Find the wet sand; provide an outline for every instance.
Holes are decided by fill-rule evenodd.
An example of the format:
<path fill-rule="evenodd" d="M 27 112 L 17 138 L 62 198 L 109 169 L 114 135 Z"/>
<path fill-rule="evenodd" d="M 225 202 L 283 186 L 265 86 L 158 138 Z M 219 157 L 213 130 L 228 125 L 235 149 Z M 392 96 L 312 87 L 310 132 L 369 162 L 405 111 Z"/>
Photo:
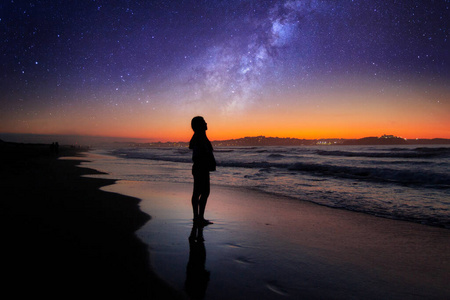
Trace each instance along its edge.
<path fill-rule="evenodd" d="M 3 293 L 18 298 L 43 296 L 50 299 L 92 298 L 159 299 L 174 299 L 203 294 L 209 299 L 450 299 L 450 230 L 406 222 L 385 219 L 321 206 L 249 190 L 213 186 L 205 215 L 215 223 L 203 229 L 204 241 L 189 239 L 193 228 L 189 201 L 192 188 L 189 184 L 114 181 L 110 179 L 82 177 L 87 174 L 100 174 L 95 170 L 76 167 L 83 161 L 78 159 L 60 159 L 45 145 L 5 144 L 0 144 L 2 167 L 0 172 L 3 195 L 0 202 L 2 239 L 2 272 L 7 278 L 2 280 Z M 82 150 L 62 147 L 58 156 L 74 156 Z"/>
<path fill-rule="evenodd" d="M 402 221 L 385 219 L 364 214 L 329 208 L 309 203 L 250 190 L 213 186 L 207 208 L 206 217 L 215 222 L 203 229 L 204 242 L 194 245 L 188 241 L 192 228 L 190 198 L 192 187 L 188 184 L 119 181 L 116 185 L 104 187 L 104 190 L 121 193 L 142 199 L 140 204 L 142 211 L 152 214 L 152 220 L 143 226 L 136 234 L 149 245 L 152 265 L 157 273 L 174 288 L 188 295 L 193 290 L 206 295 L 206 299 L 359 299 L 449 299 L 450 292 L 450 230 Z M 188 271 L 193 261 L 201 274 L 208 273 L 210 278 L 193 284 Z"/>
<path fill-rule="evenodd" d="M 81 176 L 87 174 L 99 174 L 94 170 L 76 167 L 82 161 L 77 159 L 58 159 L 59 156 L 77 156 L 83 149 L 68 147 L 60 147 L 58 154 L 51 152 L 48 145 L 38 145 L 5 143 L 0 141 L 1 166 L 0 177 L 2 193 L 0 204 L 2 275 L 2 293 L 10 298 L 21 299 L 32 297 L 43 297 L 47 299 L 95 298 L 104 299 L 111 297 L 115 299 L 166 299 L 177 298 L 181 295 L 169 287 L 154 274 L 150 267 L 147 246 L 136 237 L 134 232 L 150 220 L 150 216 L 139 209 L 139 199 L 99 190 L 102 186 L 113 184 L 115 180 L 87 178 Z"/>

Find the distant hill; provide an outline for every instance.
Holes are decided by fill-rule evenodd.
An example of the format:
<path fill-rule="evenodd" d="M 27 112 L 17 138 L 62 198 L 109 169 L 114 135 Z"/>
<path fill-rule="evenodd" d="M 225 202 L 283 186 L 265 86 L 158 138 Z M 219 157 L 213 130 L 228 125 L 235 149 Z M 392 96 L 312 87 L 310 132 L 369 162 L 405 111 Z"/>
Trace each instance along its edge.
<path fill-rule="evenodd" d="M 450 144 L 450 139 L 419 139 L 409 140 L 399 137 L 391 135 L 384 135 L 380 137 L 366 137 L 359 139 L 305 139 L 287 138 L 269 137 L 261 136 L 219 141 L 213 141 L 212 144 L 217 147 L 224 146 L 301 146 L 324 145 L 413 145 Z"/>
<path fill-rule="evenodd" d="M 351 140 L 347 140 L 342 144 L 347 145 L 401 145 L 408 144 L 407 140 L 406 140 L 402 138 L 390 135 L 384 135 L 380 137 L 367 137 L 359 139 Z"/>
<path fill-rule="evenodd" d="M 450 139 L 419 139 L 409 140 L 391 135 L 384 135 L 380 137 L 367 137 L 359 139 L 306 139 L 288 138 L 270 137 L 260 136 L 226 140 L 212 141 L 213 147 L 244 147 L 267 146 L 294 146 L 335 145 L 420 145 L 443 144 L 450 144 Z M 125 144 L 141 147 L 186 147 L 190 144 L 187 142 L 158 142 L 156 143 L 127 143 Z"/>
<path fill-rule="evenodd" d="M 450 145 L 450 139 L 437 138 L 431 139 L 413 139 L 409 140 L 399 137 L 391 135 L 384 135 L 380 137 L 366 137 L 359 139 L 341 139 L 337 138 L 309 139 L 287 138 L 259 136 L 225 140 L 218 140 L 212 141 L 213 147 L 244 147 L 267 146 L 294 146 L 335 145 Z M 29 143 L 50 144 L 57 141 L 60 145 L 69 145 L 97 147 L 141 147 L 187 147 L 190 143 L 181 141 L 177 142 L 147 142 L 142 139 L 128 138 L 102 137 L 67 135 L 48 135 L 26 134 L 12 134 L 0 133 L 0 145 L 6 142 Z"/>
<path fill-rule="evenodd" d="M 367 137 L 359 139 L 353 139 L 344 141 L 343 145 L 429 145 L 450 144 L 450 139 L 442 139 L 438 138 L 432 139 L 413 139 L 409 140 L 391 135 L 384 135 L 380 137 Z"/>
<path fill-rule="evenodd" d="M 263 136 L 257 136 L 255 137 L 246 137 L 238 139 L 225 140 L 219 141 L 212 141 L 212 144 L 217 147 L 224 146 L 302 146 L 307 145 L 330 144 L 342 144 L 343 140 L 339 139 L 335 139 L 323 140 L 325 139 L 317 140 L 312 140 L 292 138 L 267 137 Z"/>

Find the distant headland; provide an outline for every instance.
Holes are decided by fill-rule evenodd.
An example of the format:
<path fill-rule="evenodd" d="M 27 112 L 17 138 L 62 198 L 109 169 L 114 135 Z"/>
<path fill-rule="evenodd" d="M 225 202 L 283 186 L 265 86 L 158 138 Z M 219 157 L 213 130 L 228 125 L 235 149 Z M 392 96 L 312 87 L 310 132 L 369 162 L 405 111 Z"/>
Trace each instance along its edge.
<path fill-rule="evenodd" d="M 267 146 L 315 146 L 344 145 L 450 145 L 450 139 L 439 138 L 425 139 L 407 139 L 392 135 L 384 135 L 377 137 L 366 137 L 358 139 L 331 138 L 327 139 L 309 139 L 287 138 L 259 136 L 238 138 L 239 139 L 219 140 L 212 141 L 213 147 L 244 147 Z M 124 146 L 137 147 L 187 147 L 189 143 L 184 141 L 172 142 L 150 142 L 147 140 L 132 138 L 106 137 L 83 136 L 69 135 L 49 135 L 27 134 L 0 134 L 0 146 L 2 142 L 29 143 L 50 144 L 56 141 L 61 145 L 68 145 L 98 147 L 120 147 Z"/>
<path fill-rule="evenodd" d="M 308 146 L 321 145 L 325 146 L 330 145 L 443 145 L 450 144 L 450 139 L 435 138 L 433 139 L 406 139 L 392 135 L 384 135 L 379 137 L 366 137 L 358 139 L 306 139 L 288 138 L 270 137 L 260 136 L 226 140 L 212 141 L 213 147 L 243 147 L 266 146 Z M 131 143 L 135 146 L 152 147 L 187 147 L 189 143 L 187 142 L 154 142 L 152 143 Z"/>

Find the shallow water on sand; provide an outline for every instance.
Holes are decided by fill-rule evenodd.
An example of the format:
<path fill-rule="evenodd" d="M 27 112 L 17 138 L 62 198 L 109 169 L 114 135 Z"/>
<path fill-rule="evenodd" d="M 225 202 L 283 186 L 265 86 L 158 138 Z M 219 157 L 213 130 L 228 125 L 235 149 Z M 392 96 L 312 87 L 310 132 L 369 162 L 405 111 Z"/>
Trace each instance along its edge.
<path fill-rule="evenodd" d="M 216 148 L 215 154 L 218 164 L 217 171 L 211 175 L 212 183 L 225 186 L 244 187 L 338 208 L 391 218 L 450 228 L 450 148 L 442 146 L 419 147 L 415 146 L 334 146 L 306 147 L 252 147 Z M 104 160 L 103 164 L 109 163 L 107 169 L 114 170 L 119 179 L 142 181 L 191 183 L 191 152 L 186 148 L 142 148 L 136 147 L 107 150 L 99 150 L 95 153 L 114 155 L 116 159 Z"/>
<path fill-rule="evenodd" d="M 447 284 L 450 272 L 450 230 L 379 218 L 357 213 L 338 210 L 249 190 L 214 186 L 207 207 L 207 217 L 215 223 L 203 229 L 204 242 L 193 245 L 187 240 L 193 228 L 190 205 L 191 185 L 161 182 L 121 181 L 102 189 L 141 198 L 141 209 L 151 215 L 152 219 L 136 233 L 148 245 L 152 266 L 159 275 L 176 289 L 190 293 L 205 293 L 205 299 L 269 299 L 302 298 L 315 299 L 322 298 L 345 299 L 349 297 L 369 299 L 407 299 L 450 296 L 450 290 Z M 203 280 L 189 280 L 192 275 Z"/>

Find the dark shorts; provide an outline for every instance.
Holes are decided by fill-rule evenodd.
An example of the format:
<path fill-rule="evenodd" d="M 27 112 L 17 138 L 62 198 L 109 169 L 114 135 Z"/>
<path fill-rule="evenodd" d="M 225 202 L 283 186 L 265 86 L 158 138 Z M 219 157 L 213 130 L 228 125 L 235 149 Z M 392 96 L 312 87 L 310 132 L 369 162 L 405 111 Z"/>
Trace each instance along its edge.
<path fill-rule="evenodd" d="M 206 166 L 198 165 L 194 164 L 192 168 L 192 175 L 197 176 L 209 176 L 209 171 L 207 167 Z"/>
<path fill-rule="evenodd" d="M 194 178 L 194 193 L 198 193 L 200 194 L 207 195 L 209 194 L 210 184 L 210 175 L 208 170 L 204 168 L 199 168 L 194 166 L 192 169 L 192 173 Z"/>

